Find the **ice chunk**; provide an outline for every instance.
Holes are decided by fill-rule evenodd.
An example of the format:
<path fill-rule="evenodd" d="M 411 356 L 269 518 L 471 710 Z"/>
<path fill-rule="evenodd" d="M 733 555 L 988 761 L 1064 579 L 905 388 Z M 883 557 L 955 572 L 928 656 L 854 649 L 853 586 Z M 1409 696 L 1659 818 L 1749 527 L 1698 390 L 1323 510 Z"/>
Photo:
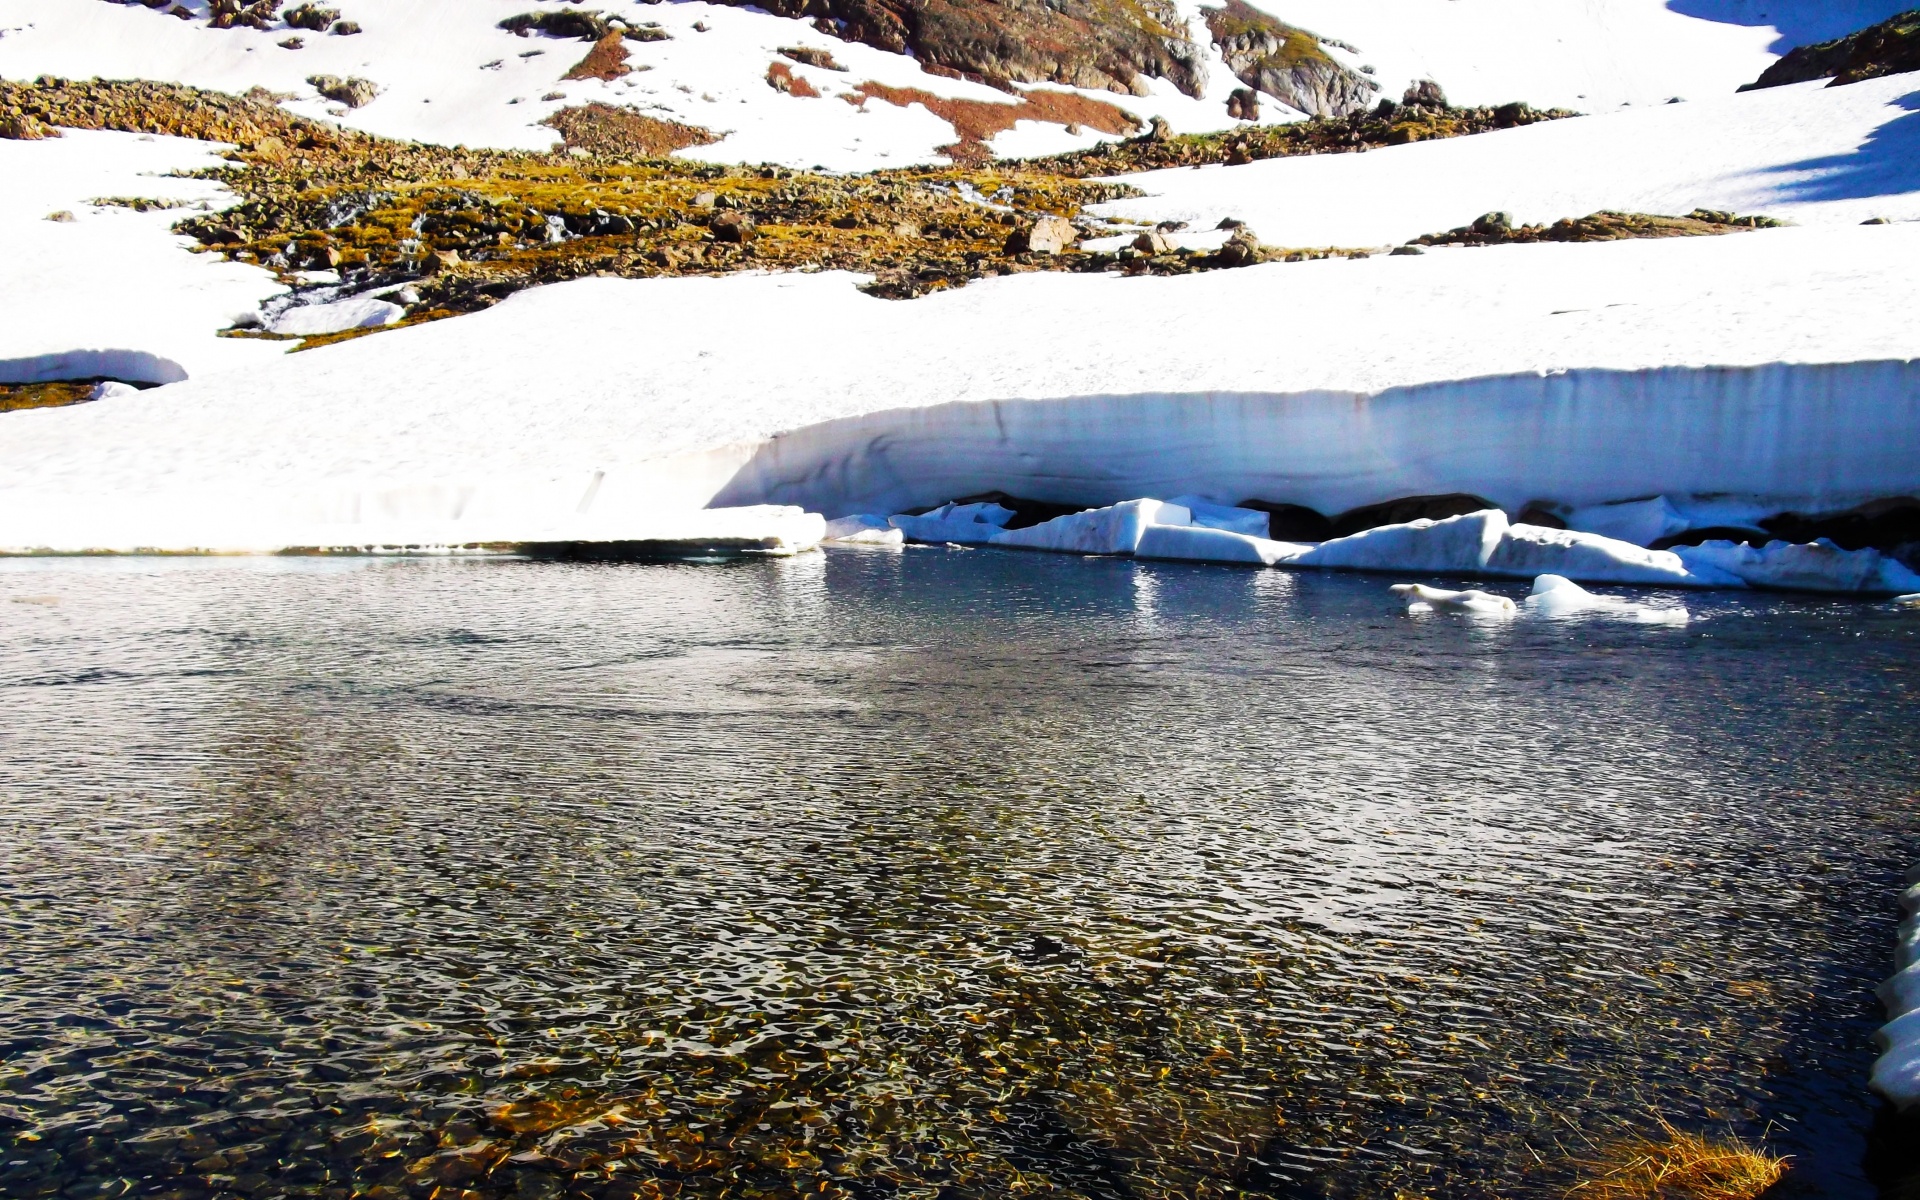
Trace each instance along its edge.
<path fill-rule="evenodd" d="M 905 539 L 901 530 L 892 526 L 886 517 L 869 514 L 861 514 L 838 518 L 827 522 L 823 541 L 840 544 L 875 546 L 901 546 Z"/>
<path fill-rule="evenodd" d="M 1361 570 L 1382 570 L 1447 573 L 1482 573 L 1509 526 L 1505 513 L 1495 508 L 1440 520 L 1420 519 L 1409 523 L 1383 526 L 1320 543 L 1294 561 L 1296 565 Z"/>
<path fill-rule="evenodd" d="M 1136 556 L 1144 558 L 1269 566 L 1290 561 L 1309 550 L 1309 546 L 1266 539 L 1215 527 L 1154 524 L 1143 530 L 1135 550 Z"/>
<path fill-rule="evenodd" d="M 1566 518 L 1569 529 L 1628 542 L 1644 548 L 1656 541 L 1685 531 L 1690 525 L 1688 518 L 1678 511 L 1664 495 L 1649 499 L 1597 505 L 1575 509 Z"/>
<path fill-rule="evenodd" d="M 1903 1110 L 1920 1102 L 1920 1008 L 1898 1017 L 1882 1028 L 1877 1038 L 1886 1050 L 1873 1064 L 1869 1083 L 1871 1088 Z"/>
<path fill-rule="evenodd" d="M 1920 577 L 1900 562 L 1873 549 L 1846 551 L 1824 538 L 1811 543 L 1798 544 L 1776 541 L 1760 547 L 1724 541 L 1710 541 L 1695 547 L 1676 547 L 1676 552 L 1693 572 L 1714 570 L 1738 577 L 1750 586 L 1791 590 L 1864 594 L 1896 594 L 1920 591 Z"/>
<path fill-rule="evenodd" d="M 1696 571 L 1674 551 L 1653 551 L 1625 541 L 1594 534 L 1522 524 L 1510 525 L 1485 567 L 1487 574 L 1527 577 L 1548 573 L 1586 582 L 1721 587 L 1744 587 L 1738 577 L 1705 566 Z"/>
<path fill-rule="evenodd" d="M 997 503 L 985 502 L 966 504 L 945 504 L 920 516 L 896 515 L 888 519 L 891 525 L 902 532 L 907 540 L 932 543 L 984 544 L 997 535 L 1015 514 Z"/>
<path fill-rule="evenodd" d="M 1149 498 L 1142 498 L 1064 516 L 1027 528 L 1002 532 L 990 539 L 993 545 L 1085 554 L 1134 554 L 1145 530 L 1155 524 L 1183 526 L 1191 522 L 1190 512 L 1184 507 Z"/>
<path fill-rule="evenodd" d="M 1920 960 L 1920 916 L 1910 916 L 1898 926 L 1895 960 L 1901 970 Z"/>
<path fill-rule="evenodd" d="M 1642 605 L 1622 598 L 1598 595 L 1586 590 L 1570 579 L 1556 574 L 1542 574 L 1535 579 L 1531 594 L 1523 605 L 1530 613 L 1546 617 L 1563 617 L 1586 613 L 1599 613 L 1647 623 L 1684 624 L 1690 619 L 1684 607 Z"/>
<path fill-rule="evenodd" d="M 1193 525 L 1229 531 L 1265 539 L 1270 529 L 1268 513 L 1215 503 L 1196 495 L 1184 495 L 1171 498 L 1167 503 L 1188 508 Z"/>
<path fill-rule="evenodd" d="M 308 305 L 288 309 L 271 324 L 270 332 L 283 335 L 312 336 L 342 332 L 354 329 L 379 327 L 398 322 L 406 313 L 402 306 L 361 296 L 327 303 Z"/>
<path fill-rule="evenodd" d="M 1440 610 L 1459 612 L 1483 616 L 1508 617 L 1515 615 L 1516 606 L 1511 599 L 1476 589 L 1453 591 L 1416 584 L 1395 584 L 1390 590 L 1408 601 L 1408 612 Z"/>
<path fill-rule="evenodd" d="M 1920 593 L 1911 593 L 1895 597 L 1893 602 L 1900 607 L 1916 609 L 1920 609 Z"/>
<path fill-rule="evenodd" d="M 1905 1014 L 1920 1008 L 1920 962 L 1902 969 L 1880 985 L 1877 993 L 1890 1014 Z"/>

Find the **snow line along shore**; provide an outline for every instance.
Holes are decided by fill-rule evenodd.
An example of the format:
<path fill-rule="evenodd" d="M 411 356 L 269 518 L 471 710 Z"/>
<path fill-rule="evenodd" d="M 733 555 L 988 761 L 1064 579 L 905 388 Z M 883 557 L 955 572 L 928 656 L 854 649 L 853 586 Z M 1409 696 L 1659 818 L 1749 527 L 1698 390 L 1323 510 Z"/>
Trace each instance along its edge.
<path fill-rule="evenodd" d="M 1906 316 L 1920 305 L 1920 227 L 1768 230 L 1734 237 L 1432 252 L 1428 257 L 1288 264 L 1168 279 L 1024 274 L 906 303 L 874 299 L 837 274 L 584 281 L 524 291 L 484 313 L 371 337 L 75 408 L 9 413 L 0 453 L 0 546 L 10 550 L 212 549 L 561 539 L 576 527 L 619 538 L 708 506 L 797 505 L 826 516 L 902 510 L 993 489 L 1081 506 L 1182 493 L 1308 505 L 1325 512 L 1439 490 L 1473 492 L 1513 511 L 1534 499 L 1581 506 L 1662 494 L 1729 492 L 1807 512 L 1920 491 L 1920 336 Z"/>

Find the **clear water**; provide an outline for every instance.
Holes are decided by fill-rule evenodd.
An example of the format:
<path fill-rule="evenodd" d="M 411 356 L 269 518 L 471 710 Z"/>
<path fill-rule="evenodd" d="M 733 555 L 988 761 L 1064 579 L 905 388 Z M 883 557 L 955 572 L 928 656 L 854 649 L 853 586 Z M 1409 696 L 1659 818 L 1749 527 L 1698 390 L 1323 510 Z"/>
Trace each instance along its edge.
<path fill-rule="evenodd" d="M 1889 968 L 1897 876 L 1915 852 L 1920 621 L 1881 606 L 1778 597 L 1686 597 L 1695 619 L 1680 629 L 1597 621 L 1494 624 L 1401 612 L 1381 580 L 958 550 L 729 564 L 577 566 L 495 561 L 143 560 L 0 562 L 0 1195 L 440 1200 L 831 1195 L 856 1197 L 1557 1196 L 1598 1148 L 1655 1122 L 1742 1135 L 1795 1156 L 1791 1193 L 1861 1198 L 1875 1106 L 1862 1087 L 1879 1012 L 1869 989 Z"/>

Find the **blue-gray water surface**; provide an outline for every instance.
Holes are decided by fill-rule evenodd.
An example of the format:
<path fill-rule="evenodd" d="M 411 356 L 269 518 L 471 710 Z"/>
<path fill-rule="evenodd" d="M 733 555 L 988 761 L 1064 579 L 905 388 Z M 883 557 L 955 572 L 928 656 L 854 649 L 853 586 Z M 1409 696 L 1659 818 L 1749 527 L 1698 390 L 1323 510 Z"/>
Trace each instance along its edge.
<path fill-rule="evenodd" d="M 991 552 L 917 549 L 724 564 L 570 565 L 492 560 L 10 560 L 0 575 L 0 1196 L 348 1200 L 636 1200 L 640 1197 L 1557 1197 L 1620 1140 L 1664 1122 L 1794 1156 L 1782 1195 L 1872 1197 L 1878 1106 L 1864 1089 L 1901 872 L 1915 851 L 1920 619 L 1880 604 L 1754 595 L 1688 596 L 1685 626 L 1408 615 L 1377 579 Z"/>

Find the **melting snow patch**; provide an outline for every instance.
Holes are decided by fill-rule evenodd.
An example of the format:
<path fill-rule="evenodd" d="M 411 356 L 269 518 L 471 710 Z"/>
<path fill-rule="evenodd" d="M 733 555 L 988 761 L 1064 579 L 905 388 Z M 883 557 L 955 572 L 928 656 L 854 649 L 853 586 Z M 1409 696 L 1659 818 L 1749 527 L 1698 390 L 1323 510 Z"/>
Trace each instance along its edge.
<path fill-rule="evenodd" d="M 1190 511 L 1182 506 L 1147 498 L 1067 515 L 1027 528 L 1002 532 L 990 539 L 994 545 L 1061 552 L 1110 555 L 1135 553 L 1145 531 L 1154 524 L 1185 526 L 1192 520 Z"/>
<path fill-rule="evenodd" d="M 1510 617 L 1516 614 L 1516 605 L 1511 599 L 1476 589 L 1453 591 L 1417 584 L 1396 584 L 1391 587 L 1393 593 L 1406 599 L 1409 612 L 1442 611 L 1458 612 L 1477 616 Z"/>
<path fill-rule="evenodd" d="M 1898 561 L 1873 549 L 1846 551 L 1825 538 L 1810 543 L 1798 544 L 1776 541 L 1759 548 L 1726 541 L 1710 541 L 1694 547 L 1680 547 L 1675 551 L 1693 572 L 1718 572 L 1735 577 L 1750 586 L 1775 589 L 1879 595 L 1920 591 L 1920 576 Z"/>
<path fill-rule="evenodd" d="M 404 307 L 384 301 L 368 298 L 353 298 L 325 303 L 290 308 L 273 321 L 270 331 L 276 334 L 299 336 L 316 336 L 363 328 L 374 328 L 392 324 L 400 320 L 405 314 Z"/>

